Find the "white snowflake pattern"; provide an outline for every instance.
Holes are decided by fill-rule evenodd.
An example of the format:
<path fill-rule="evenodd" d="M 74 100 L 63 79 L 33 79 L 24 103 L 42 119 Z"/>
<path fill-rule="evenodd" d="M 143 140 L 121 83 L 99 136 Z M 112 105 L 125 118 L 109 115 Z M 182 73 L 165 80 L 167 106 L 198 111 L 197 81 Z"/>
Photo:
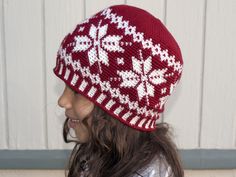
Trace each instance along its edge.
<path fill-rule="evenodd" d="M 88 56 L 90 64 L 91 65 L 92 65 L 96 62 L 98 62 L 100 73 L 102 72 L 101 69 L 100 62 L 108 66 L 109 66 L 108 59 L 108 53 L 106 52 L 124 52 L 124 50 L 120 45 L 120 41 L 123 37 L 122 36 L 114 35 L 108 35 L 106 36 L 108 28 L 108 25 L 106 24 L 102 26 L 101 25 L 102 20 L 100 20 L 97 28 L 94 24 L 92 24 L 89 31 L 89 35 L 85 35 L 77 36 L 75 37 L 76 43 L 75 47 L 73 48 L 73 52 L 81 51 L 85 51 L 90 48 L 88 52 Z"/>
<path fill-rule="evenodd" d="M 140 100 L 145 96 L 148 106 L 149 104 L 149 96 L 154 96 L 154 85 L 158 85 L 167 81 L 164 77 L 164 75 L 167 70 L 167 68 L 161 69 L 153 69 L 152 71 L 152 57 L 150 56 L 145 60 L 143 59 L 142 52 L 143 51 L 139 50 L 140 60 L 136 58 L 133 55 L 132 60 L 133 70 L 129 71 L 117 71 L 117 75 L 121 76 L 123 82 L 119 85 L 122 87 L 128 87 L 128 88 L 137 86 L 137 90 L 139 99 Z"/>

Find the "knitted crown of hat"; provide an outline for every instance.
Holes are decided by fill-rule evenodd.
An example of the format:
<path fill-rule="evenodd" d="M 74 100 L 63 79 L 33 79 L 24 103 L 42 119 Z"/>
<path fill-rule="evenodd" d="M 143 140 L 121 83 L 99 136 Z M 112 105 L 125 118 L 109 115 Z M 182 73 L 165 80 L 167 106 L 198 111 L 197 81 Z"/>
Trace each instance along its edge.
<path fill-rule="evenodd" d="M 180 49 L 174 38 L 161 21 L 148 12 L 142 9 L 128 5 L 113 5 L 102 10 L 78 24 L 74 30 L 66 35 L 63 40 L 57 53 L 57 59 L 55 68 L 53 70 L 56 75 L 75 91 L 84 96 L 115 118 L 119 120 L 123 123 L 133 128 L 144 131 L 153 131 L 156 127 L 156 121 L 164 110 L 164 105 L 170 95 L 178 83 L 182 74 L 183 62 Z"/>

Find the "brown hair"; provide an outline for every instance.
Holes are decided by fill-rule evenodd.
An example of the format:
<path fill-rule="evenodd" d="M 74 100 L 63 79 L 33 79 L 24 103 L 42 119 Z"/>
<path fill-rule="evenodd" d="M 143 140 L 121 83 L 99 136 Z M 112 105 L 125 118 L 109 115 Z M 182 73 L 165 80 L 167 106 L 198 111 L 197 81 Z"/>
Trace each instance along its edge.
<path fill-rule="evenodd" d="M 184 172 L 176 145 L 174 143 L 171 138 L 172 135 L 169 124 L 165 123 L 159 123 L 156 130 L 151 132 L 143 132 L 129 127 L 118 120 L 113 118 L 99 107 L 96 104 L 92 112 L 92 123 L 90 128 L 86 120 L 82 122 L 86 125 L 90 133 L 89 141 L 85 143 L 81 143 L 77 141 L 67 139 L 69 129 L 67 125 L 68 120 L 67 118 L 64 124 L 63 133 L 64 141 L 67 143 L 74 142 L 76 143 L 70 155 L 68 163 L 68 172 L 67 177 L 79 177 L 84 168 L 84 162 L 87 162 L 87 164 L 90 168 L 85 174 L 89 177 L 127 177 L 131 176 L 151 161 L 155 155 L 161 157 L 160 154 L 163 154 L 173 173 L 171 176 L 178 177 L 184 177 Z"/>

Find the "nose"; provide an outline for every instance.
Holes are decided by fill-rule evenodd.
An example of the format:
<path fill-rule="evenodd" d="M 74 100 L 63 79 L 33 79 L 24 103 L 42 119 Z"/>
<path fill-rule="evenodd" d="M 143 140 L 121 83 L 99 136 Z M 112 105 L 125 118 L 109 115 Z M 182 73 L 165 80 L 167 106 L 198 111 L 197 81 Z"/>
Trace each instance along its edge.
<path fill-rule="evenodd" d="M 71 94 L 65 90 L 64 91 L 63 93 L 58 100 L 58 104 L 61 108 L 70 109 L 72 106 L 72 101 L 73 97 L 72 94 Z"/>

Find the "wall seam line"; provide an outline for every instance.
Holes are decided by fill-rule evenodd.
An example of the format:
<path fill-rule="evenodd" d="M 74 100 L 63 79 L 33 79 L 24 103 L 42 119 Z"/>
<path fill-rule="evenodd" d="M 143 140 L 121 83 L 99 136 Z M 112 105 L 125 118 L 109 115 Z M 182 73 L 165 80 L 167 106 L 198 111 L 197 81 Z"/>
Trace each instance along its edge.
<path fill-rule="evenodd" d="M 205 53 L 206 37 L 206 32 L 207 16 L 207 0 L 205 0 L 204 3 L 203 26 L 202 43 L 202 63 L 201 86 L 200 103 L 200 113 L 199 128 L 198 145 L 199 149 L 201 146 L 202 130 L 203 111 L 203 103 L 204 95 L 203 97 L 204 93 L 204 84 L 205 68 L 204 70 L 205 66 Z"/>
<path fill-rule="evenodd" d="M 163 10 L 163 22 L 166 27 L 167 27 L 167 0 L 164 0 L 163 7 L 162 6 Z M 160 117 L 161 117 L 161 122 L 163 123 L 165 119 L 165 112 L 163 112 Z"/>
<path fill-rule="evenodd" d="M 42 19 L 41 23 L 42 31 L 42 50 L 43 56 L 42 61 L 43 69 L 42 67 L 43 73 L 43 81 L 44 99 L 44 120 L 45 132 L 44 136 L 45 140 L 45 148 L 47 149 L 49 148 L 48 138 L 48 124 L 47 119 L 48 121 L 47 106 L 47 80 L 46 75 L 47 77 L 46 70 L 47 72 L 46 63 L 46 40 L 45 23 L 45 0 L 43 0 L 41 1 L 42 15 Z"/>
<path fill-rule="evenodd" d="M 164 0 L 164 10 L 163 19 L 165 26 L 167 23 L 167 0 Z"/>

